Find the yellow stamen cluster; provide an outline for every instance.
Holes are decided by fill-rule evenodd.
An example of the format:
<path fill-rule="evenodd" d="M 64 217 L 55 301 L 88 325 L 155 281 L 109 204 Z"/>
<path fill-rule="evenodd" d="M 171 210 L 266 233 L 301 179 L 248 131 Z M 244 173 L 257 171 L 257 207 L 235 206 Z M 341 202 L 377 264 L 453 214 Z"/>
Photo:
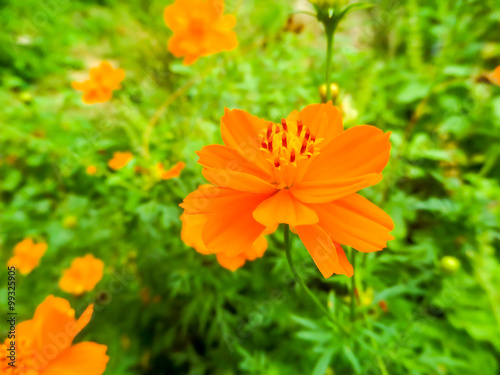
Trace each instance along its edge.
<path fill-rule="evenodd" d="M 286 164 L 291 164 L 295 165 L 299 160 L 308 159 L 318 151 L 314 144 L 318 142 L 307 126 L 305 126 L 301 120 L 287 122 L 285 119 L 282 119 L 281 124 L 270 122 L 268 126 L 264 131 L 261 137 L 261 150 L 267 151 L 269 154 L 268 160 L 277 168 Z"/>

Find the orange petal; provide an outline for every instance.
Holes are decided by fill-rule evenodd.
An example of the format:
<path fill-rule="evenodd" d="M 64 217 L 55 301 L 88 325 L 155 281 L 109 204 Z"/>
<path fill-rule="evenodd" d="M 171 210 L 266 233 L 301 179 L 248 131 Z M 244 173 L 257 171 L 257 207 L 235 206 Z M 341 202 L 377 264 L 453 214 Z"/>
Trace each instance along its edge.
<path fill-rule="evenodd" d="M 360 251 L 365 252 L 379 251 L 386 247 L 386 242 L 395 238 L 388 233 L 393 229 L 393 223 L 391 218 L 380 208 L 363 197 L 357 194 L 353 194 L 333 202 L 320 204 L 311 205 L 318 215 L 320 219 L 319 225 L 329 234 L 333 241 L 346 245 L 351 246 Z"/>
<path fill-rule="evenodd" d="M 82 330 L 86 327 L 92 318 L 93 316 L 93 311 L 94 305 L 90 304 L 80 316 L 76 322 L 75 328 L 75 332 L 73 336 L 73 338 Z"/>
<path fill-rule="evenodd" d="M 223 170 L 219 169 L 205 168 L 202 172 L 205 178 L 214 185 L 224 188 L 228 188 L 240 191 L 257 193 L 270 194 L 276 191 L 276 187 L 265 181 L 253 175 L 234 171 Z"/>
<path fill-rule="evenodd" d="M 280 223 L 286 223 L 294 226 L 315 224 L 319 221 L 318 217 L 313 209 L 294 198 L 288 189 L 283 189 L 262 202 L 256 209 L 253 214 L 253 218 L 268 228 Z"/>
<path fill-rule="evenodd" d="M 372 173 L 364 175 L 346 178 L 334 178 L 329 180 L 313 181 L 304 180 L 299 182 L 290 190 L 293 196 L 304 203 L 319 203 L 330 202 L 354 193 L 362 189 L 376 184 L 382 180 L 382 174 L 378 173 Z"/>
<path fill-rule="evenodd" d="M 213 198 L 220 197 L 222 189 L 211 185 L 206 184 L 201 186 L 196 190 L 187 195 L 180 205 L 184 210 L 186 214 L 206 214 L 210 213 L 214 206 L 214 202 Z"/>
<path fill-rule="evenodd" d="M 106 368 L 109 358 L 106 354 L 107 348 L 106 346 L 90 342 L 84 342 L 73 346 L 65 350 L 54 360 L 50 362 L 46 368 L 40 372 L 40 375 L 59 375 L 63 374 L 80 375 L 102 375 Z"/>
<path fill-rule="evenodd" d="M 229 256 L 222 252 L 216 254 L 217 259 L 219 263 L 222 267 L 226 268 L 232 271 L 242 267 L 246 262 L 246 260 L 252 261 L 263 256 L 263 255 L 267 249 L 268 244 L 266 239 L 264 235 L 260 235 L 257 239 L 252 245 L 240 254 L 233 257 Z"/>
<path fill-rule="evenodd" d="M 189 10 L 188 6 L 184 6 L 182 2 L 177 1 L 172 4 L 166 7 L 164 11 L 164 20 L 167 26 L 171 29 L 175 31 L 180 29 L 184 29 L 188 26 L 189 16 Z M 196 4 L 194 4 L 188 4 L 192 6 Z M 184 2 L 187 5 L 187 2 Z"/>
<path fill-rule="evenodd" d="M 192 214 L 190 215 L 183 213 L 180 218 L 182 223 L 181 238 L 186 245 L 194 248 L 198 252 L 202 254 L 211 254 L 212 252 L 206 246 L 202 239 L 202 235 L 201 234 L 204 226 L 209 216 L 202 214 Z"/>
<path fill-rule="evenodd" d="M 202 232 L 202 238 L 207 247 L 216 250 L 213 252 L 224 252 L 229 256 L 234 256 L 240 253 L 251 245 L 266 228 L 253 219 L 252 213 L 259 204 L 269 196 L 268 194 L 254 194 L 228 189 L 212 187 L 200 188 L 186 197 L 181 205 L 186 211 L 187 214 L 193 214 L 200 213 L 207 214 L 208 218 Z"/>
<path fill-rule="evenodd" d="M 336 249 L 340 265 L 343 269 L 345 271 L 345 275 L 351 278 L 354 272 L 353 267 L 350 263 L 342 247 L 339 243 L 334 242 Z"/>
<path fill-rule="evenodd" d="M 273 176 L 273 167 L 270 163 L 262 164 L 258 162 L 258 151 L 253 152 L 243 155 L 235 149 L 221 145 L 211 145 L 203 147 L 200 151 L 197 152 L 199 158 L 198 163 L 206 167 L 214 168 L 231 171 L 251 174 L 266 181 L 271 181 L 271 177 Z"/>
<path fill-rule="evenodd" d="M 90 89 L 93 85 L 91 81 L 87 80 L 89 81 L 79 82 L 72 82 L 72 88 L 79 91 L 86 91 Z"/>
<path fill-rule="evenodd" d="M 188 66 L 194 64 L 201 56 L 199 55 L 189 54 L 185 56 L 183 60 L 183 65 Z M 181 57 L 183 53 L 181 52 L 182 53 L 177 52 L 177 54 L 172 50 L 170 51 L 175 55 L 173 56 L 179 57 L 179 54 Z"/>
<path fill-rule="evenodd" d="M 342 133 L 343 128 L 342 117 L 339 109 L 333 105 L 331 101 L 327 102 L 329 103 L 308 105 L 299 112 L 298 117 L 302 121 L 304 125 L 308 127 L 313 135 L 317 138 L 323 138 L 322 144 L 325 145 L 336 136 Z"/>
<path fill-rule="evenodd" d="M 241 254 L 231 257 L 228 256 L 223 253 L 217 253 L 216 256 L 217 260 L 221 266 L 232 271 L 235 271 L 240 268 L 244 265 L 246 261 L 245 257 Z"/>
<path fill-rule="evenodd" d="M 225 113 L 221 120 L 221 131 L 223 140 L 226 145 L 235 149 L 244 148 L 254 148 L 255 145 L 260 149 L 259 136 L 262 130 L 267 128 L 268 121 L 264 120 L 252 115 L 245 111 L 237 109 L 231 110 L 225 107 Z"/>
<path fill-rule="evenodd" d="M 113 73 L 113 80 L 115 83 L 116 84 L 120 83 L 125 77 L 125 70 L 123 69 L 117 68 L 119 69 L 115 69 Z"/>
<path fill-rule="evenodd" d="M 75 312 L 71 307 L 68 301 L 64 299 L 52 296 L 48 296 L 36 309 L 33 319 L 34 325 L 34 330 L 31 334 L 34 339 L 34 345 L 37 350 L 41 351 L 47 343 L 53 342 L 55 337 L 58 341 L 58 349 L 61 351 L 70 346 L 74 338 L 78 332 L 74 333 L 77 330 L 75 316 Z"/>
<path fill-rule="evenodd" d="M 338 253 L 343 254 L 343 250 L 340 247 L 340 251 L 326 232 L 317 225 L 308 225 L 304 226 L 298 226 L 294 228 L 320 271 L 326 279 L 334 274 L 344 274 L 348 276 L 352 276 L 352 267 L 347 267 L 344 257 L 341 264 Z"/>
<path fill-rule="evenodd" d="M 494 71 L 492 74 L 492 76 L 494 79 L 496 84 L 499 85 L 500 85 L 500 66 L 498 66 Z"/>
<path fill-rule="evenodd" d="M 319 155 L 312 159 L 308 169 L 303 177 L 303 181 L 318 181 L 336 178 L 344 179 L 345 178 L 361 176 L 371 173 L 380 173 L 388 162 L 390 154 L 391 145 L 389 139 L 390 133 L 383 133 L 383 131 L 373 126 L 361 125 L 349 129 L 333 139 L 326 147 L 322 147 Z"/>
<path fill-rule="evenodd" d="M 245 259 L 253 261 L 254 260 L 258 258 L 262 257 L 267 249 L 268 245 L 267 241 L 264 235 L 261 235 L 252 245 L 251 247 L 245 250 L 242 254 L 245 258 Z"/>
<path fill-rule="evenodd" d="M 230 110 L 225 107 L 225 113 L 221 120 L 221 130 L 222 138 L 226 146 L 228 146 L 238 150 L 245 159 L 250 160 L 261 169 L 266 170 L 269 168 L 267 159 L 264 153 L 260 150 L 261 144 L 259 137 L 263 130 L 267 128 L 268 121 L 251 115 L 248 112 L 240 110 Z"/>
<path fill-rule="evenodd" d="M 164 172 L 162 172 L 161 177 L 162 179 L 167 180 L 172 178 L 179 177 L 181 173 L 185 166 L 185 162 L 177 162 L 173 167 L 168 170 Z"/>

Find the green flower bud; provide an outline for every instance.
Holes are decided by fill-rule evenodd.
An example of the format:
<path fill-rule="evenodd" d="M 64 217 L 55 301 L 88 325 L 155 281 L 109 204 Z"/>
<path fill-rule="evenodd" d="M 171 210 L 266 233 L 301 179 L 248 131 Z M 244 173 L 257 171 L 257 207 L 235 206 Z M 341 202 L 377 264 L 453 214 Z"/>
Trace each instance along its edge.
<path fill-rule="evenodd" d="M 340 89 L 338 85 L 336 83 L 332 83 L 330 84 L 331 96 L 330 98 L 326 98 L 327 92 L 327 88 L 326 83 L 324 83 L 319 87 L 319 91 L 320 97 L 322 102 L 326 102 L 330 100 L 335 104 L 337 100 L 339 93 Z"/>
<path fill-rule="evenodd" d="M 452 256 L 446 256 L 441 259 L 440 264 L 441 269 L 445 272 L 449 274 L 454 274 L 459 269 L 461 265 L 460 261 L 456 258 Z"/>
<path fill-rule="evenodd" d="M 21 93 L 20 92 L 19 99 L 26 104 L 30 104 L 33 100 L 33 97 L 31 93 L 26 91 L 25 91 Z"/>
<path fill-rule="evenodd" d="M 63 227 L 67 229 L 71 229 L 76 227 L 78 224 L 78 220 L 76 216 L 72 215 L 68 216 L 63 219 Z"/>

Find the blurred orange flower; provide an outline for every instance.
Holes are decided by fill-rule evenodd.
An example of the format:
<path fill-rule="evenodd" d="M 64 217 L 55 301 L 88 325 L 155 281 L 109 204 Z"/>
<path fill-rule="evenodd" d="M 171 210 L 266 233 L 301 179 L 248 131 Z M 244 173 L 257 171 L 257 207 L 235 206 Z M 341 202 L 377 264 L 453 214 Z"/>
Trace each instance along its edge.
<path fill-rule="evenodd" d="M 173 31 L 173 35 L 169 41 L 168 46 L 169 51 L 176 57 L 184 57 L 183 63 L 186 65 L 191 65 L 201 57 L 235 49 L 238 45 L 237 35 L 232 30 L 236 24 L 236 18 L 232 15 L 223 15 L 224 7 L 224 0 L 176 0 L 174 4 L 166 7 L 164 13 L 164 19 L 167 26 Z"/>
<path fill-rule="evenodd" d="M 246 262 L 248 260 L 252 261 L 263 256 L 263 255 L 267 249 L 267 241 L 265 238 L 264 234 L 270 234 L 277 228 L 275 227 L 270 229 L 257 238 L 253 243 L 238 254 L 234 255 L 230 252 L 228 256 L 225 252 L 217 252 L 210 249 L 206 246 L 202 238 L 202 231 L 207 220 L 208 220 L 208 216 L 203 214 L 195 215 L 188 215 L 184 213 L 180 218 L 182 223 L 181 238 L 186 245 L 192 247 L 198 252 L 205 255 L 216 253 L 216 257 L 220 265 L 225 268 L 234 271 L 243 266 Z"/>
<path fill-rule="evenodd" d="M 165 171 L 162 163 L 158 163 L 157 166 L 158 171 L 161 179 L 166 180 L 177 177 L 179 177 L 181 172 L 184 168 L 186 163 L 182 162 L 177 162 L 173 167 L 168 170 Z"/>
<path fill-rule="evenodd" d="M 57 375 L 62 374 L 85 375 L 101 375 L 105 370 L 109 358 L 106 353 L 108 347 L 91 342 L 85 342 L 74 345 L 72 343 L 77 334 L 89 323 L 93 313 L 93 305 L 89 306 L 77 321 L 74 312 L 67 300 L 49 295 L 36 309 L 33 319 L 22 322 L 17 325 L 17 339 L 13 349 L 8 338 L 0 347 L 2 354 L 0 361 L 1 374 L 10 375 Z M 4 355 L 11 352 L 15 352 L 16 367 L 8 366 L 9 359 Z"/>
<path fill-rule="evenodd" d="M 108 166 L 114 170 L 118 170 L 124 167 L 133 159 L 133 155 L 132 153 L 127 151 L 128 152 L 114 152 L 113 157 L 113 158 L 108 161 Z"/>
<path fill-rule="evenodd" d="M 500 86 L 500 66 L 498 66 L 494 71 L 492 74 L 492 76 L 496 84 Z"/>
<path fill-rule="evenodd" d="M 97 171 L 97 168 L 93 165 L 88 165 L 86 169 L 86 173 L 89 175 L 95 175 Z"/>
<path fill-rule="evenodd" d="M 103 277 L 104 264 L 101 260 L 97 259 L 91 254 L 87 254 L 86 256 L 74 259 L 69 269 L 65 270 L 62 277 L 59 282 L 60 289 L 68 293 L 75 295 L 81 295 L 82 293 L 91 291 Z"/>
<path fill-rule="evenodd" d="M 82 99 L 85 104 L 91 104 L 107 102 L 112 98 L 112 91 L 121 88 L 120 82 L 125 78 L 125 71 L 122 69 L 114 69 L 109 62 L 104 61 L 97 67 L 90 69 L 90 79 L 83 82 L 72 82 L 72 87 L 77 90 L 84 92 Z"/>
<path fill-rule="evenodd" d="M 15 247 L 13 251 L 14 255 L 8 260 L 8 266 L 15 266 L 20 273 L 24 275 L 29 273 L 35 268 L 39 265 L 41 258 L 47 250 L 48 246 L 45 242 L 36 243 L 35 244 L 31 238 L 27 238 L 22 241 L 18 243 Z"/>
<path fill-rule="evenodd" d="M 379 182 L 390 155 L 389 134 L 373 126 L 363 125 L 344 130 L 340 111 L 330 103 L 310 105 L 300 111 L 294 111 L 278 124 L 252 116 L 243 110 L 227 110 L 221 120 L 221 133 L 225 145 L 209 145 L 198 152 L 204 175 L 214 186 L 203 186 L 186 197 L 181 205 L 187 215 L 204 217 L 201 240 L 210 251 L 234 257 L 250 247 L 266 229 L 281 223 L 289 224 L 299 236 L 325 279 L 335 273 L 352 276 L 353 270 L 340 244 L 351 246 L 362 252 L 378 251 L 386 247 L 386 242 L 394 238 L 389 233 L 393 228 L 393 222 L 385 212 L 356 192 Z"/>

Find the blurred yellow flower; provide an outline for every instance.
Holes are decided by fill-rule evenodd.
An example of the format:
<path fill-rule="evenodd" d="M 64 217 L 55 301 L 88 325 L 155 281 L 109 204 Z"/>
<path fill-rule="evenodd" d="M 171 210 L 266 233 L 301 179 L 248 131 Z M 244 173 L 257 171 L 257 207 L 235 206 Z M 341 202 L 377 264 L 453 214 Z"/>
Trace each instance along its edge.
<path fill-rule="evenodd" d="M 95 165 L 88 165 L 86 169 L 86 173 L 89 175 L 95 175 L 97 171 L 97 169 Z"/>
<path fill-rule="evenodd" d="M 85 104 L 91 104 L 107 102 L 112 98 L 112 91 L 121 88 L 120 82 L 125 78 L 125 71 L 122 69 L 114 69 L 109 62 L 104 61 L 97 67 L 90 69 L 90 79 L 83 82 L 72 82 L 72 87 L 77 90 L 84 92 L 82 100 Z"/>
<path fill-rule="evenodd" d="M 108 161 L 108 166 L 114 170 L 118 170 L 124 167 L 131 161 L 133 157 L 133 153 L 126 151 L 128 152 L 114 152 L 113 157 L 113 158 Z"/>
<path fill-rule="evenodd" d="M 0 345 L 0 350 L 2 354 L 0 361 L 1 374 L 8 375 L 59 375 L 64 374 L 83 375 L 100 375 L 104 373 L 109 358 L 106 353 L 108 347 L 91 342 L 84 342 L 72 345 L 74 338 L 89 322 L 93 313 L 93 305 L 89 306 L 77 321 L 74 311 L 67 300 L 49 295 L 36 309 L 33 319 L 22 322 L 16 326 L 17 338 L 14 345 L 10 345 L 12 340 L 7 338 L 4 343 Z M 15 367 L 8 366 L 9 358 L 5 356 L 5 352 L 15 357 Z"/>
<path fill-rule="evenodd" d="M 272 233 L 277 228 L 274 227 L 264 233 L 260 236 L 248 247 L 241 252 L 235 255 L 233 254 L 215 251 L 208 248 L 203 240 L 203 227 L 208 219 L 208 215 L 190 215 L 183 213 L 180 218 L 182 223 L 181 238 L 186 245 L 192 247 L 198 252 L 205 255 L 216 253 L 216 257 L 220 265 L 225 268 L 234 271 L 243 266 L 247 260 L 252 261 L 263 256 L 263 255 L 267 249 L 267 241 L 264 235 Z"/>
<path fill-rule="evenodd" d="M 184 168 L 186 163 L 182 162 L 177 162 L 173 167 L 168 170 L 165 171 L 164 167 L 162 163 L 157 163 L 157 168 L 159 175 L 161 179 L 166 180 L 177 177 L 179 177 L 181 172 Z"/>
<path fill-rule="evenodd" d="M 20 273 L 24 275 L 29 273 L 35 268 L 39 265 L 41 257 L 43 256 L 48 247 L 48 245 L 44 242 L 36 243 L 35 244 L 31 238 L 27 238 L 22 241 L 18 243 L 15 247 L 13 251 L 14 255 L 10 258 L 8 262 L 8 266 L 15 266 Z"/>
<path fill-rule="evenodd" d="M 90 254 L 87 254 L 86 256 L 74 259 L 69 269 L 64 270 L 62 277 L 59 282 L 60 289 L 68 293 L 75 295 L 80 295 L 85 292 L 88 292 L 94 289 L 98 282 L 102 279 L 104 267 L 104 263 Z"/>
<path fill-rule="evenodd" d="M 236 24 L 236 18 L 232 15 L 223 15 L 224 7 L 224 0 L 176 0 L 174 4 L 166 7 L 164 13 L 164 19 L 167 26 L 173 31 L 173 35 L 169 41 L 168 46 L 169 51 L 176 57 L 184 57 L 183 65 L 191 65 L 201 57 L 235 49 L 238 45 L 237 35 L 232 30 Z"/>

